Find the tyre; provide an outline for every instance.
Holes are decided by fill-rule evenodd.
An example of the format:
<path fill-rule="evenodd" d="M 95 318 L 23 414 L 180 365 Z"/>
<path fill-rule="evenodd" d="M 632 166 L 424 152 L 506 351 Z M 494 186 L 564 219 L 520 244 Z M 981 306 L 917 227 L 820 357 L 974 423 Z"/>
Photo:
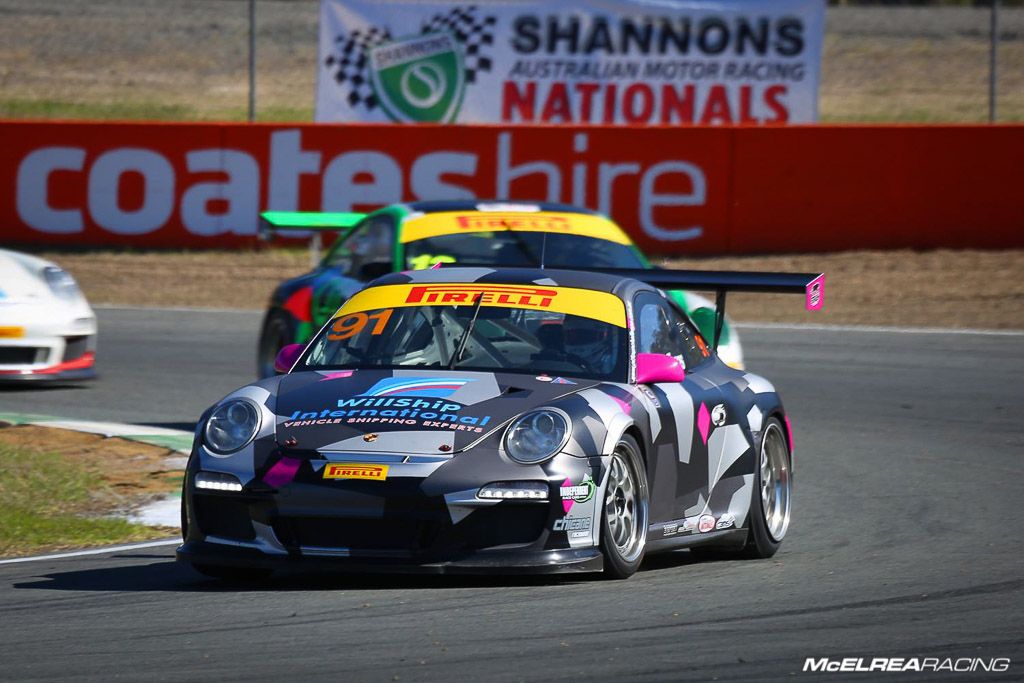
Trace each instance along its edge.
<path fill-rule="evenodd" d="M 769 418 L 763 432 L 755 464 L 754 483 L 749 510 L 749 518 L 747 539 L 743 546 L 736 548 L 716 546 L 699 546 L 691 549 L 691 553 L 697 557 L 711 559 L 747 558 L 752 559 L 770 558 L 777 552 L 788 528 L 791 514 L 792 481 L 791 458 L 786 437 L 781 424 L 777 418 Z"/>
<path fill-rule="evenodd" d="M 264 579 L 271 575 L 272 570 L 263 568 L 254 568 L 232 567 L 200 563 L 192 563 L 192 567 L 201 574 L 208 577 L 231 582 L 252 582 Z"/>
<path fill-rule="evenodd" d="M 270 377 L 276 374 L 274 364 L 277 354 L 283 346 L 296 341 L 296 326 L 292 316 L 282 309 L 270 309 L 265 317 L 258 343 L 257 371 L 260 378 Z"/>
<path fill-rule="evenodd" d="M 648 524 L 648 505 L 649 495 L 645 467 L 636 441 L 630 435 L 623 435 L 612 455 L 603 505 L 600 547 L 604 556 L 604 577 L 611 579 L 626 579 L 637 571 L 644 557 Z"/>

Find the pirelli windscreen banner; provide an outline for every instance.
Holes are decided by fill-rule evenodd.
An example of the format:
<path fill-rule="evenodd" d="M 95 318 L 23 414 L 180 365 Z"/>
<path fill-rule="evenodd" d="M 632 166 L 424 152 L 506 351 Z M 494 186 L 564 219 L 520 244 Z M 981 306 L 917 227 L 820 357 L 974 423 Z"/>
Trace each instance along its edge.
<path fill-rule="evenodd" d="M 316 121 L 327 122 L 537 123 L 657 125 L 815 123 L 825 7 L 824 0 L 732 0 L 725 2 L 682 0 L 567 0 L 563 2 L 510 1 L 467 4 L 402 0 L 321 0 Z"/>

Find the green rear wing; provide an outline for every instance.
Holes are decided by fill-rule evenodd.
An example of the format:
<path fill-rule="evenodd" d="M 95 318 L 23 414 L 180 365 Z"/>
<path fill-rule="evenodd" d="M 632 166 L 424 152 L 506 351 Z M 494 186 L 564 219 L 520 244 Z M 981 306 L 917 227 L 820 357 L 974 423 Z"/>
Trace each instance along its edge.
<path fill-rule="evenodd" d="M 275 234 L 279 232 L 297 231 L 306 232 L 336 232 L 340 234 L 345 234 L 367 215 L 365 213 L 349 212 L 303 212 L 281 211 L 265 211 L 260 214 L 260 237 L 268 240 Z"/>
<path fill-rule="evenodd" d="M 340 237 L 347 235 L 366 215 L 365 213 L 351 212 L 312 212 L 267 211 L 260 213 L 259 238 L 264 241 L 270 241 L 276 233 L 299 232 L 309 236 L 311 267 L 319 264 L 323 233 L 335 233 Z"/>

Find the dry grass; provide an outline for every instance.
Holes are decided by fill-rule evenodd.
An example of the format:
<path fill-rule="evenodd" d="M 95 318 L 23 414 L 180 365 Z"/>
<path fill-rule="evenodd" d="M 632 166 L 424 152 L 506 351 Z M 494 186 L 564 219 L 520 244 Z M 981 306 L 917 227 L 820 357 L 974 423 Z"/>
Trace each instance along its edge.
<path fill-rule="evenodd" d="M 247 106 L 247 0 L 0 0 L 0 116 L 244 120 Z M 988 53 L 988 9 L 965 7 L 864 8 L 834 7 L 828 9 L 822 64 L 820 110 L 823 121 L 984 121 L 987 115 Z M 317 3 L 312 0 L 258 0 L 257 93 L 260 120 L 311 120 L 316 73 Z M 1024 8 L 1003 7 L 1000 49 L 1000 119 L 1024 121 Z"/>
<path fill-rule="evenodd" d="M 787 296 L 732 295 L 728 304 L 731 315 L 739 321 L 799 322 L 1024 329 L 1024 250 L 994 251 L 934 251 L 922 252 L 906 251 L 868 251 L 823 254 L 677 259 L 663 262 L 670 266 L 712 269 L 752 269 L 827 272 L 826 309 L 818 314 L 806 313 L 798 298 Z M 123 252 L 41 253 L 72 271 L 93 303 L 136 305 L 218 307 L 263 309 L 274 287 L 282 280 L 309 270 L 308 253 L 298 250 L 194 252 Z"/>
<path fill-rule="evenodd" d="M 156 497 L 180 489 L 181 469 L 168 467 L 168 456 L 177 454 L 162 448 L 120 439 L 59 429 L 26 425 L 0 428 L 0 496 L 4 502 L 0 509 L 0 557 L 25 555 L 41 552 L 166 537 L 177 530 L 161 527 L 149 527 L 129 522 L 121 515 Z"/>

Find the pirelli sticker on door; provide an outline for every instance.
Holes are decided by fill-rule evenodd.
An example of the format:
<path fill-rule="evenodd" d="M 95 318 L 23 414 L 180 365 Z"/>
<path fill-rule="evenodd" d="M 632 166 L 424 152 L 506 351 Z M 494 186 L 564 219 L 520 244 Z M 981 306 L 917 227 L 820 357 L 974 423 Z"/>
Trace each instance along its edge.
<path fill-rule="evenodd" d="M 383 481 L 387 478 L 389 467 L 388 465 L 350 463 L 330 463 L 325 466 L 323 477 L 325 479 L 354 479 Z"/>

